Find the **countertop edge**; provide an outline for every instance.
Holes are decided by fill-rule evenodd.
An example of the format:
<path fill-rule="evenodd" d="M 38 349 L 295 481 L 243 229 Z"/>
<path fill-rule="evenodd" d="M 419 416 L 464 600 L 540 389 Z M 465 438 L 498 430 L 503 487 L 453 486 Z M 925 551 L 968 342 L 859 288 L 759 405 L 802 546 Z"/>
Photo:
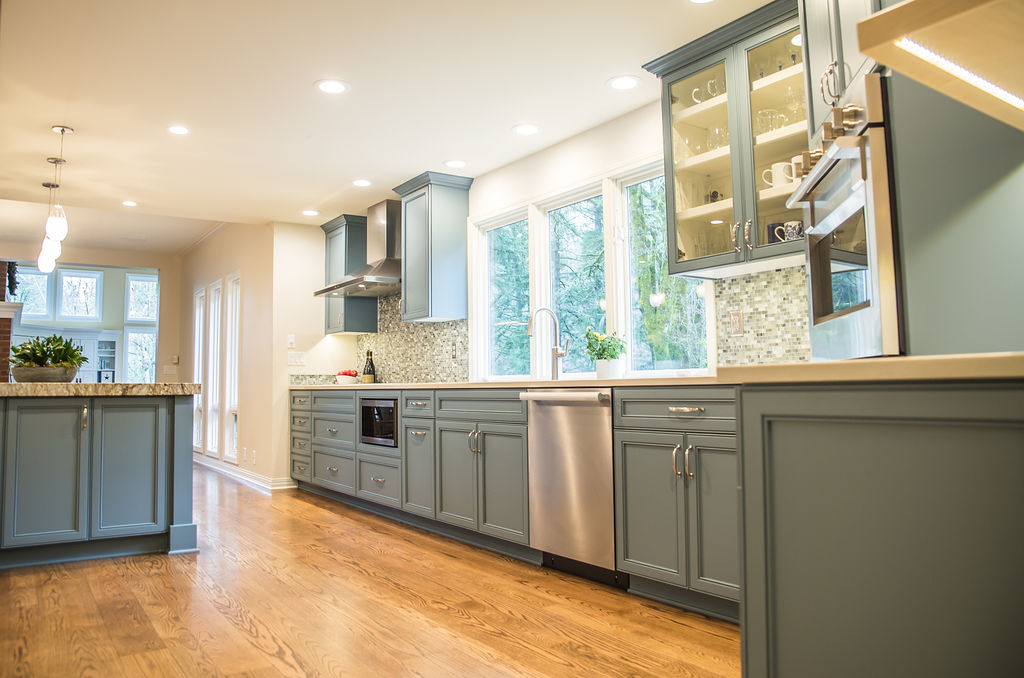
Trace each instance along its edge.
<path fill-rule="evenodd" d="M 104 383 L 100 384 L 72 383 L 36 382 L 32 383 L 0 383 L 0 397 L 142 397 L 187 396 L 195 395 L 201 392 L 201 385 L 193 383 Z"/>

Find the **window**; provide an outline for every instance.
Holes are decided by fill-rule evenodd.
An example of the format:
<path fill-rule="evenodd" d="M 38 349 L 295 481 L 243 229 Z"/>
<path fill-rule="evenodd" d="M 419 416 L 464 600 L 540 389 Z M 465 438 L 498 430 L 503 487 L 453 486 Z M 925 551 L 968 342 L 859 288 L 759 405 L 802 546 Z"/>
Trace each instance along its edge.
<path fill-rule="evenodd" d="M 238 450 L 238 395 L 240 320 L 240 278 L 236 276 L 228 280 L 224 314 L 225 330 L 225 397 L 227 425 L 224 430 L 226 435 L 223 459 L 236 462 Z"/>
<path fill-rule="evenodd" d="M 22 318 L 48 319 L 53 317 L 52 297 L 52 273 L 42 273 L 37 268 L 19 264 L 17 271 L 18 286 L 12 301 L 23 304 L 22 313 Z"/>
<path fill-rule="evenodd" d="M 630 294 L 628 306 L 631 329 L 627 343 L 631 369 L 635 371 L 707 368 L 707 345 L 702 281 L 668 274 L 666 254 L 665 197 L 665 183 L 663 175 L 626 186 L 624 192 L 629 248 Z"/>
<path fill-rule="evenodd" d="M 593 372 L 596 366 L 587 356 L 582 338 L 588 327 L 605 329 L 605 281 L 603 213 L 603 199 L 600 195 L 548 211 L 547 215 L 549 223 L 551 287 L 550 296 L 553 308 L 558 316 L 561 335 L 573 338 L 567 356 L 561 360 L 563 373 Z"/>
<path fill-rule="evenodd" d="M 487 340 L 489 363 L 489 374 L 495 376 L 530 375 L 530 343 L 526 331 L 529 315 L 528 221 L 524 219 L 487 231 L 486 242 L 488 261 L 488 305 Z"/>
<path fill-rule="evenodd" d="M 205 441 L 205 451 L 207 455 L 218 456 L 220 428 L 219 424 L 221 396 L 220 376 L 221 366 L 221 318 L 222 284 L 218 281 L 208 287 L 206 336 L 205 347 L 206 377 L 203 382 L 203 390 L 206 394 L 205 418 L 207 427 Z"/>
<path fill-rule="evenodd" d="M 158 318 L 159 306 L 159 288 L 158 277 L 155 275 L 128 273 L 125 280 L 125 323 L 156 322 Z"/>
<path fill-rule="evenodd" d="M 204 322 L 205 310 L 205 290 L 198 290 L 194 295 L 194 307 L 193 312 L 194 320 L 193 329 L 194 335 L 193 342 L 193 383 L 203 383 L 204 349 L 205 326 Z M 201 451 L 203 447 L 204 418 L 203 403 L 204 391 L 193 396 L 194 403 L 193 422 L 193 447 L 195 451 Z"/>
<path fill-rule="evenodd" d="M 156 363 L 157 333 L 155 327 L 141 327 L 125 326 L 125 354 L 124 359 L 125 381 L 139 383 L 152 383 L 156 381 Z"/>
<path fill-rule="evenodd" d="M 102 316 L 101 310 L 103 271 L 91 271 L 67 269 L 59 269 L 57 273 L 58 281 L 57 289 L 58 295 L 58 319 L 62 320 L 95 321 L 100 321 Z"/>

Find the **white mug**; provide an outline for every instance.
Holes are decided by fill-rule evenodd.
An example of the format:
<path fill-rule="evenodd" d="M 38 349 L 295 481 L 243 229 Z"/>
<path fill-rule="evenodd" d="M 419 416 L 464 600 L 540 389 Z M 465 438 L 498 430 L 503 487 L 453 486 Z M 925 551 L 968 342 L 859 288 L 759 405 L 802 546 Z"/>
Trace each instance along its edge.
<path fill-rule="evenodd" d="M 803 175 L 803 158 L 802 153 L 801 155 L 793 156 L 791 160 L 793 174 L 794 176 L 794 180 L 800 180 Z"/>
<path fill-rule="evenodd" d="M 777 162 L 772 164 L 770 169 L 766 169 L 762 174 L 762 178 L 770 187 L 781 186 L 793 182 L 795 178 L 794 169 L 792 163 L 782 162 Z"/>

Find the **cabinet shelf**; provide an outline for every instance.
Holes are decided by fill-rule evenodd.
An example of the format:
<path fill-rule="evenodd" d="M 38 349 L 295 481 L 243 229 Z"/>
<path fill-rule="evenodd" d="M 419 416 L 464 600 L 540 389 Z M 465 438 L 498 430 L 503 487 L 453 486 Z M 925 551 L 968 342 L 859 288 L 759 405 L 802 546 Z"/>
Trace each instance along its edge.
<path fill-rule="evenodd" d="M 706 128 L 716 123 L 723 124 L 727 122 L 728 116 L 726 108 L 728 97 L 727 93 L 723 93 L 707 100 L 679 110 L 673 114 L 673 123 L 690 125 L 695 127 Z"/>
<path fill-rule="evenodd" d="M 788 88 L 799 93 L 799 101 L 803 103 L 803 63 L 798 63 L 752 82 L 750 96 L 752 112 L 756 115 L 757 111 L 765 109 L 774 109 L 784 112 L 787 107 L 786 95 Z"/>
<path fill-rule="evenodd" d="M 731 215 L 733 208 L 733 198 L 728 198 L 722 200 L 679 211 L 676 213 L 677 221 L 715 216 Z"/>
<path fill-rule="evenodd" d="M 726 145 L 709 151 L 676 161 L 675 166 L 677 173 L 682 171 L 713 175 L 724 174 L 730 170 L 730 146 Z"/>
<path fill-rule="evenodd" d="M 786 160 L 793 156 L 807 149 L 807 135 L 808 125 L 806 120 L 801 120 L 777 129 L 757 135 L 755 139 L 755 148 L 759 162 L 771 159 Z"/>

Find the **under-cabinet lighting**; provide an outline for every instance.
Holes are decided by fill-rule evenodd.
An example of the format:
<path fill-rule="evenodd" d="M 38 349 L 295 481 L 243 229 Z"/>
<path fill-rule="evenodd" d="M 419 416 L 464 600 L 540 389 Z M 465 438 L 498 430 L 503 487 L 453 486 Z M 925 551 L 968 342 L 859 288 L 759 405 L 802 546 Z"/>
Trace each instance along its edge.
<path fill-rule="evenodd" d="M 895 46 L 921 59 L 926 62 L 1020 110 L 1024 110 L 1024 99 L 1021 98 L 968 70 L 956 63 L 936 53 L 905 36 L 894 42 Z"/>
<path fill-rule="evenodd" d="M 724 223 L 724 221 L 720 219 L 715 219 L 710 221 L 710 224 L 715 225 L 719 225 Z"/>

